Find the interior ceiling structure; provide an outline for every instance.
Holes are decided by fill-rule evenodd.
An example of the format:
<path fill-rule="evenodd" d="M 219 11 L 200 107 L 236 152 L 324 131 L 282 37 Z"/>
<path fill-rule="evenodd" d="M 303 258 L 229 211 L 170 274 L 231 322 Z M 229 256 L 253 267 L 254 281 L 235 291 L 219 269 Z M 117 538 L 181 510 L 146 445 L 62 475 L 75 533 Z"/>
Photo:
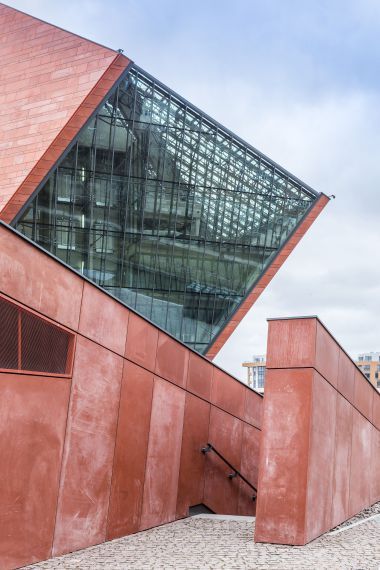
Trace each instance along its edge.
<path fill-rule="evenodd" d="M 43 247 L 189 346 L 205 354 L 258 280 L 264 273 L 300 222 L 318 201 L 318 194 L 132 63 L 106 100 L 96 111 L 42 184 L 13 221 L 16 228 Z"/>

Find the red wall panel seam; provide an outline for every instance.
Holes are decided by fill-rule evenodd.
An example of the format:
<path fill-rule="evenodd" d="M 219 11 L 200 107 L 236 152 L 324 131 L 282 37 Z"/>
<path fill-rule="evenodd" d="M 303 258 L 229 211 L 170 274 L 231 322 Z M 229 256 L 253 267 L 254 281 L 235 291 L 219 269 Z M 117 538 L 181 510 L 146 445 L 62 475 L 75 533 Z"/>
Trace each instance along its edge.
<path fill-rule="evenodd" d="M 180 388 L 186 392 L 195 396 L 221 410 L 251 426 L 261 431 L 261 427 L 245 420 L 228 411 L 216 404 L 192 391 L 191 389 L 182 387 L 171 380 L 164 377 L 143 366 L 142 364 L 137 364 L 142 368 L 148 372 Z M 134 361 L 127 358 L 121 354 L 116 352 L 110 348 L 106 347 L 99 342 L 88 336 L 78 332 L 74 329 L 67 327 L 63 327 L 76 336 L 79 336 L 86 339 L 103 348 L 115 355 L 122 358 L 124 360 L 136 365 Z M 225 371 L 216 366 L 215 364 L 209 363 L 209 365 L 213 366 L 213 372 L 212 383 L 214 380 L 214 369 L 222 370 L 222 372 L 226 373 L 228 377 L 231 381 L 238 382 L 243 386 L 245 390 L 250 390 L 250 388 L 231 376 Z M 59 322 L 44 315 L 44 314 L 34 310 L 35 313 L 59 325 Z M 261 399 L 261 406 L 262 404 L 262 396 L 253 390 L 254 394 Z M 70 377 L 63 375 L 59 377 L 72 378 L 72 373 Z M 19 303 L 20 306 L 28 308 L 26 305 Z M 13 298 L 1 293 L 4 297 Z M 83 297 L 83 288 L 82 290 L 82 299 Z M 125 310 L 129 310 L 126 306 Z M 8 370 L 5 372 L 13 372 Z M 75 362 L 75 355 L 74 360 Z"/>
<path fill-rule="evenodd" d="M 243 423 L 242 430 L 240 449 L 240 458 L 239 471 L 242 472 L 243 456 L 243 449 L 244 435 L 245 431 L 244 429 L 244 425 Z M 242 491 L 242 485 L 243 481 L 239 479 L 238 498 L 238 504 L 237 509 L 239 513 L 239 508 L 240 498 Z M 245 390 L 244 399 L 244 414 L 245 416 L 246 404 L 246 397 L 247 393 Z M 247 478 L 250 475 L 247 473 L 242 474 Z"/>
<path fill-rule="evenodd" d="M 349 510 L 350 508 L 351 486 L 351 467 L 353 443 L 353 433 L 354 417 L 353 410 L 351 410 L 352 421 L 351 422 L 350 444 L 349 453 L 349 464 L 348 483 L 348 487 L 347 506 L 346 504 L 347 510 L 347 514 L 350 514 Z"/>
<path fill-rule="evenodd" d="M 150 410 L 149 425 L 147 441 L 146 447 L 146 452 L 144 460 L 144 479 L 141 491 L 141 499 L 139 507 L 138 531 L 137 532 L 141 531 L 141 520 L 144 500 L 145 492 L 146 478 L 147 464 L 148 460 L 149 442 L 152 424 L 152 415 L 154 399 L 156 387 L 156 379 L 154 374 L 152 373 L 153 378 L 152 397 Z"/>
<path fill-rule="evenodd" d="M 70 383 L 70 394 L 68 400 L 66 414 L 66 418 L 62 450 L 59 469 L 58 483 L 56 503 L 54 522 L 52 535 L 52 539 L 50 551 L 50 555 L 52 558 L 54 545 L 56 534 L 57 521 L 58 515 L 58 509 L 62 486 L 62 482 L 63 460 L 64 462 L 66 444 L 68 432 L 68 428 L 69 412 L 71 404 L 72 398 L 73 382 L 71 378 Z M 73 372 L 75 364 L 75 352 L 74 355 L 72 371 Z"/>
<path fill-rule="evenodd" d="M 107 512 L 105 524 L 105 541 L 107 541 L 108 534 L 109 520 L 109 515 L 111 498 L 112 488 L 114 476 L 114 472 L 116 449 L 116 445 L 118 436 L 119 426 L 120 411 L 121 401 L 121 395 L 123 386 L 124 374 L 124 369 L 127 361 L 123 358 L 123 362 L 122 366 L 121 375 L 118 403 L 118 409 L 116 419 L 116 427 L 114 441 L 114 446 L 113 451 L 111 473 L 108 500 Z"/>
<path fill-rule="evenodd" d="M 329 524 L 330 528 L 333 521 L 333 507 L 334 501 L 333 497 L 334 493 L 334 481 L 336 461 L 337 443 L 337 431 L 338 409 L 338 401 L 339 393 L 336 389 L 335 394 L 335 416 L 334 435 L 333 439 L 334 443 L 333 454 L 333 463 L 331 481 L 331 495 L 330 516 L 330 520 Z"/>
<path fill-rule="evenodd" d="M 207 470 L 206 459 L 207 455 L 204 455 L 204 469 L 203 488 L 202 495 L 203 503 L 204 505 L 205 497 L 205 492 L 206 482 Z M 210 405 L 210 409 L 208 421 L 208 432 L 207 437 L 208 441 L 204 443 L 206 444 L 211 441 L 210 440 L 210 436 L 211 414 L 211 407 L 215 404 L 211 404 L 209 401 Z M 214 375 L 214 371 L 215 369 L 213 367 L 212 372 L 211 384 L 210 393 L 210 398 L 211 398 L 213 391 Z"/>
<path fill-rule="evenodd" d="M 75 334 L 76 330 L 66 326 L 38 311 L 24 304 L 10 296 L 0 291 L 0 299 L 2 298 L 6 301 L 15 305 L 21 309 L 27 312 L 32 314 L 55 327 L 71 335 Z M 11 299 L 11 301 L 8 300 Z"/>
<path fill-rule="evenodd" d="M 154 396 L 155 384 L 156 386 L 155 378 L 155 374 L 151 373 L 153 378 L 152 387 L 152 395 L 150 408 L 149 425 L 147 433 L 148 434 L 147 439 L 146 448 L 146 452 L 144 460 L 144 469 L 143 471 L 144 475 L 144 479 L 143 484 L 141 490 L 141 499 L 139 507 L 138 518 L 138 533 L 140 528 L 144 498 L 144 494 L 146 478 L 146 471 L 148 458 L 149 440 L 150 433 L 151 431 L 152 415 Z"/>
<path fill-rule="evenodd" d="M 366 415 L 362 413 L 360 409 L 356 406 L 354 402 L 352 402 L 335 386 L 314 366 L 296 366 L 292 367 L 280 368 L 272 367 L 269 369 L 274 370 L 288 370 L 295 369 L 293 370 L 300 369 L 312 369 L 320 375 L 336 392 L 340 395 L 367 421 L 376 429 L 380 431 L 378 427 L 373 423 L 373 419 L 369 419 Z M 377 393 L 377 394 L 380 399 L 380 393 Z M 374 396 L 376 397 L 376 393 Z"/>
<path fill-rule="evenodd" d="M 332 496 L 334 492 L 335 471 L 336 467 L 337 440 L 338 441 L 337 423 L 338 419 L 338 403 L 339 391 L 336 395 L 335 418 L 335 423 L 334 446 L 333 457 L 332 480 L 331 486 L 332 490 Z M 333 509 L 334 503 L 333 499 L 332 499 L 330 507 L 330 527 L 333 522 Z"/>
<path fill-rule="evenodd" d="M 354 432 L 354 424 L 355 420 L 353 412 L 352 413 L 351 436 L 350 439 L 351 443 L 350 444 L 350 466 L 349 471 L 348 486 L 349 490 L 348 495 L 348 508 L 347 512 L 348 516 L 351 516 L 351 512 L 350 508 L 351 502 L 351 493 L 352 489 L 351 484 L 351 465 L 353 448 Z"/>
<path fill-rule="evenodd" d="M 306 468 L 305 506 L 302 523 L 303 523 L 303 544 L 309 541 L 306 535 L 307 528 L 306 523 L 308 519 L 309 506 L 308 491 L 309 486 L 310 456 L 311 458 L 310 449 L 311 440 L 312 424 L 312 418 L 314 398 L 314 372 L 312 376 L 311 388 L 311 392 L 309 408 L 308 421 L 308 431 L 307 454 L 307 470 Z"/>
<path fill-rule="evenodd" d="M 189 392 L 187 389 L 187 384 L 189 371 L 190 361 L 190 356 L 187 360 L 187 368 L 185 377 L 186 379 L 186 387 L 185 389 L 179 386 L 180 388 L 184 389 L 186 393 L 185 398 L 185 403 L 183 416 L 182 425 L 181 443 L 180 452 L 180 458 L 182 455 L 182 453 L 184 434 L 185 417 L 186 411 L 187 395 Z M 179 495 L 179 484 L 177 484 L 176 508 L 176 512 L 177 510 L 178 501 Z M 179 466 L 178 481 L 181 467 L 181 460 L 179 463 Z"/>
<path fill-rule="evenodd" d="M 76 332 L 79 334 L 78 332 L 80 323 L 80 317 L 81 319 L 83 301 L 84 295 L 85 281 L 82 282 L 81 295 L 80 303 L 79 305 L 78 318 L 76 326 Z"/>

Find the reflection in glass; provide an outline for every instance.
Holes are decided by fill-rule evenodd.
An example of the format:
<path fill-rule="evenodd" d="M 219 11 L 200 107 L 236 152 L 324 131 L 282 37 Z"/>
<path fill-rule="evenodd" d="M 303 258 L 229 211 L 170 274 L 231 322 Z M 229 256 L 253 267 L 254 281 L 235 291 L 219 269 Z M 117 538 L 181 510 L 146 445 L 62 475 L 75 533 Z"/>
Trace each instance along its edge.
<path fill-rule="evenodd" d="M 116 90 L 81 133 L 74 145 L 17 221 L 17 228 L 49 251 L 193 348 L 204 353 L 283 244 L 301 218 L 311 207 L 317 196 L 310 190 L 232 135 L 137 68 L 131 67 Z"/>

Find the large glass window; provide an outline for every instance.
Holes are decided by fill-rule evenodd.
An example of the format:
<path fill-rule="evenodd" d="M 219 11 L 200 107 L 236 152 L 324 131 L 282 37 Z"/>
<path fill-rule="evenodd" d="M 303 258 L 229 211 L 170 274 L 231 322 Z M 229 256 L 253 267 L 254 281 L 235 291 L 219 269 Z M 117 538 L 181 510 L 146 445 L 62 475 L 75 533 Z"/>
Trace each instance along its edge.
<path fill-rule="evenodd" d="M 61 162 L 17 222 L 17 228 L 57 256 L 175 336 L 200 352 L 205 352 L 305 213 L 316 199 L 316 195 L 296 180 L 136 67 L 131 67 L 113 94 L 81 133 L 71 150 Z"/>

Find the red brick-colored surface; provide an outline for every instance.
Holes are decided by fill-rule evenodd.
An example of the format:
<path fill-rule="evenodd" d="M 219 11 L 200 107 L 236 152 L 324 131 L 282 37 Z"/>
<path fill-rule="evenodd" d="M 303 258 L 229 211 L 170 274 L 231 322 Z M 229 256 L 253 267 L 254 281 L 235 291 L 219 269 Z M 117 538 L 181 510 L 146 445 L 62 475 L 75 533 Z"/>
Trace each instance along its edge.
<path fill-rule="evenodd" d="M 12 298 L 26 306 L 31 308 L 64 325 L 71 329 L 76 330 L 78 326 L 82 300 L 83 282 L 79 276 L 68 273 L 65 267 L 57 264 L 54 271 L 51 270 L 51 260 L 46 256 L 42 256 L 36 248 L 21 247 L 19 238 L 14 234 L 3 229 L 0 233 L 0 269 L 1 289 Z"/>
<path fill-rule="evenodd" d="M 149 370 L 154 371 L 156 359 L 159 330 L 153 327 L 147 327 L 145 319 L 131 312 L 129 319 L 129 329 L 126 344 L 125 357 L 139 365 L 140 365 Z"/>
<path fill-rule="evenodd" d="M 380 395 L 316 317 L 272 320 L 269 325 L 267 369 L 261 440 L 259 476 L 259 489 L 255 537 L 255 541 L 300 545 L 307 543 L 380 499 L 380 487 L 377 476 L 380 460 L 378 412 L 380 401 Z"/>
<path fill-rule="evenodd" d="M 105 541 L 116 433 L 123 361 L 121 357 L 85 338 L 78 336 L 75 356 L 70 405 L 68 414 L 65 444 L 62 466 L 53 551 L 55 556 Z"/>
<path fill-rule="evenodd" d="M 1 457 L 0 476 L 0 567 L 4 570 L 26 565 L 51 556 L 60 475 L 61 459 L 64 442 L 67 411 L 70 393 L 70 380 L 45 377 L 1 373 L 0 378 L 0 453 Z"/>
<path fill-rule="evenodd" d="M 214 367 L 205 360 L 194 353 L 190 353 L 188 374 L 187 383 L 187 389 L 191 392 L 209 401 L 211 396 L 212 379 Z"/>
<path fill-rule="evenodd" d="M 116 52 L 32 17 L 0 3 L 0 172 L 0 217 L 5 221 L 10 222 L 42 180 L 129 64 L 129 60 Z"/>
<path fill-rule="evenodd" d="M 78 330 L 82 335 L 92 339 L 103 346 L 122 356 L 124 356 L 128 324 L 128 313 L 120 311 L 118 302 L 109 297 L 105 298 L 103 292 L 88 283 L 84 283 L 80 319 Z"/>
<path fill-rule="evenodd" d="M 209 453 L 207 459 L 204 496 L 205 494 L 205 503 L 215 512 L 219 512 L 227 514 L 238 514 L 239 487 L 239 478 L 227 479 L 228 475 L 231 473 L 231 469 L 215 454 Z M 218 408 L 212 407 L 210 417 L 209 438 L 211 442 L 218 441 L 217 447 L 219 452 L 224 456 L 229 458 L 229 462 L 239 470 L 241 466 L 241 453 L 242 447 L 243 425 L 241 421 L 233 416 Z"/>
<path fill-rule="evenodd" d="M 183 517 L 187 515 L 188 509 L 188 505 L 196 505 L 203 502 L 204 488 L 204 479 L 206 460 L 203 454 L 199 453 L 199 441 L 208 441 L 210 416 L 210 405 L 211 404 L 189 393 L 186 396 L 183 431 L 182 452 L 179 474 L 177 504 L 177 517 Z M 258 453 L 255 457 L 257 463 Z"/>
<path fill-rule="evenodd" d="M 186 392 L 178 387 L 155 376 L 146 466 L 142 511 L 140 523 L 140 530 L 155 526 L 175 520 L 179 471 L 180 467 L 182 435 L 184 416 Z"/>
<path fill-rule="evenodd" d="M 8 458 L 0 464 L 0 509 L 8 514 L 3 520 L 0 544 L 0 567 L 5 570 L 118 537 L 185 516 L 191 506 L 204 503 L 216 512 L 253 515 L 255 507 L 250 489 L 236 478 L 231 480 L 227 476 L 230 471 L 213 453 L 201 454 L 201 448 L 210 442 L 256 486 L 257 479 L 262 397 L 88 282 L 4 225 L 0 223 L 0 292 L 8 299 L 66 326 L 76 337 L 72 379 L 38 378 L 16 374 L 0 374 L 0 405 L 4 408 L 0 421 L 0 448 L 2 457 Z M 5 510 L 15 503 L 19 508 Z M 32 477 L 24 478 L 31 469 Z"/>
<path fill-rule="evenodd" d="M 208 350 L 207 357 L 212 360 L 217 354 L 237 327 L 261 294 L 265 288 L 276 274 L 291 253 L 329 201 L 327 196 L 321 194 L 308 214 L 291 237 L 286 243 L 255 286 L 236 311 Z"/>
<path fill-rule="evenodd" d="M 259 473 L 259 493 L 257 509 L 255 541 L 291 544 L 303 544 L 307 487 L 308 454 L 313 374 L 313 369 L 299 368 L 293 370 L 281 369 L 267 369 L 265 385 L 264 413 L 261 438 Z"/>
<path fill-rule="evenodd" d="M 142 504 L 143 500 L 143 486 L 148 446 L 153 389 L 153 374 L 129 361 L 125 361 L 124 366 L 119 412 L 118 429 L 116 441 L 108 526 L 107 539 L 113 539 L 139 530 Z"/>

